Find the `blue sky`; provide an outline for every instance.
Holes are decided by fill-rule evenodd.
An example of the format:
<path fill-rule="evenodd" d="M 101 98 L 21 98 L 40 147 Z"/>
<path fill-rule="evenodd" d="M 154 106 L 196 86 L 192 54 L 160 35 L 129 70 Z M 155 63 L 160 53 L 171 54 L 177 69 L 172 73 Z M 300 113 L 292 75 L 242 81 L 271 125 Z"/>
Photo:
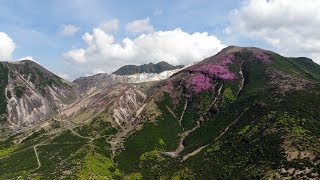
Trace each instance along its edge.
<path fill-rule="evenodd" d="M 128 38 L 133 41 L 142 34 L 155 34 L 160 31 L 172 31 L 180 27 L 182 32 L 174 32 L 178 34 L 185 33 L 183 37 L 190 38 L 195 33 L 208 33 L 204 40 L 193 44 L 213 44 L 212 36 L 219 40 L 219 47 L 234 44 L 242 46 L 257 46 L 279 51 L 293 56 L 298 55 L 304 55 L 316 57 L 316 49 L 310 48 L 299 53 L 300 47 L 281 48 L 282 45 L 293 44 L 282 39 L 281 27 L 277 27 L 269 33 L 260 34 L 276 24 L 265 25 L 263 17 L 254 8 L 259 6 L 266 9 L 266 13 L 275 14 L 279 16 L 284 15 L 271 8 L 284 0 L 272 0 L 274 5 L 265 0 L 229 0 L 225 1 L 213 0 L 169 0 L 157 1 L 137 0 L 133 1 L 129 0 L 53 0 L 48 1 L 38 0 L 29 0 L 25 1 L 15 0 L 1 0 L 0 5 L 0 31 L 8 35 L 15 42 L 15 47 L 9 59 L 16 60 L 30 55 L 40 64 L 54 72 L 70 79 L 80 76 L 96 73 L 90 67 L 97 68 L 96 72 L 111 72 L 125 63 L 137 64 L 148 62 L 150 58 L 144 60 L 142 55 L 136 56 L 140 60 L 135 61 L 133 57 L 125 59 L 117 56 L 105 56 L 104 50 L 100 48 L 100 54 L 96 55 L 88 50 L 90 46 L 83 41 L 82 37 L 86 32 L 98 40 L 101 36 L 94 33 L 94 28 L 98 28 L 104 22 L 117 20 L 117 29 L 110 31 L 105 31 L 103 35 L 112 36 L 113 40 L 112 45 L 122 44 L 123 39 Z M 86 58 L 83 62 L 68 60 L 65 56 L 70 50 L 84 49 Z M 127 28 L 128 24 L 137 20 L 143 20 L 151 29 L 147 30 L 139 29 L 135 32 Z M 61 34 L 64 25 L 70 25 L 76 27 L 76 31 L 68 35 Z M 167 57 L 173 57 L 173 63 L 183 63 L 182 55 L 169 52 Z M 253 25 L 249 23 L 251 16 L 257 16 L 257 22 Z M 140 42 L 139 47 L 146 51 L 146 41 Z M 290 10 L 292 4 L 282 5 L 283 8 Z M 108 64 L 107 68 L 97 69 L 104 63 Z M 161 60 L 158 56 L 151 56 L 154 61 Z M 306 24 L 312 28 L 318 24 Z M 271 22 L 278 17 L 270 17 Z M 272 31 L 280 34 L 275 36 Z M 185 46 L 186 50 L 193 47 Z M 292 32 L 299 34 L 299 30 Z M 158 37 L 150 35 L 153 39 Z M 201 49 L 199 52 L 206 52 Z M 256 3 L 260 1 L 260 6 Z M 150 47 L 159 47 L 154 45 Z M 238 24 L 246 24 L 241 26 Z"/>

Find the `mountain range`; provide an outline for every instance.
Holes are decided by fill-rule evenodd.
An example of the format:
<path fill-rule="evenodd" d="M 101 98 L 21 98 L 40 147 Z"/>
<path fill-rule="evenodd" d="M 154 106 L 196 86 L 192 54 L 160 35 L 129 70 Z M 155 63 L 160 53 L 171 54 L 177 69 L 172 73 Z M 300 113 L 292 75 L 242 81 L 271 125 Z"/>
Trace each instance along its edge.
<path fill-rule="evenodd" d="M 168 63 L 164 61 L 163 61 L 156 64 L 151 63 L 138 66 L 134 65 L 126 65 L 113 72 L 113 74 L 120 75 L 131 75 L 141 73 L 161 73 L 161 72 L 170 70 L 179 69 L 183 68 L 183 65 L 179 65 L 175 66 L 171 65 Z"/>
<path fill-rule="evenodd" d="M 245 47 L 229 46 L 217 54 L 192 65 L 174 67 L 164 62 L 139 66 L 125 66 L 112 74 L 99 74 L 87 77 L 82 77 L 70 82 L 60 78 L 32 61 L 8 62 L 0 62 L 0 179 L 26 178 L 55 179 L 201 179 L 315 179 L 319 177 L 320 169 L 320 66 L 310 59 L 302 57 L 292 58 L 282 56 L 274 52 L 253 47 Z"/>

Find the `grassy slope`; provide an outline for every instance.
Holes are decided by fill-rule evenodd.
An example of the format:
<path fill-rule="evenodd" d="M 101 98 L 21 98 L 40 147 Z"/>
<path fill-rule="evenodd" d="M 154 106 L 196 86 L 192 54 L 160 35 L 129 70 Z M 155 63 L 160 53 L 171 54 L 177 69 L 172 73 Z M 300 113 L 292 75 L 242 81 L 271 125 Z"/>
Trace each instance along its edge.
<path fill-rule="evenodd" d="M 156 149 L 166 151 L 174 150 L 177 146 L 179 139 L 178 135 L 181 131 L 181 127 L 180 127 L 177 119 L 167 110 L 166 106 L 167 106 L 173 109 L 172 98 L 167 94 L 165 94 L 164 99 L 158 103 L 158 105 L 162 112 L 162 114 L 156 122 L 147 122 L 144 126 L 142 130 L 138 131 L 131 136 L 125 141 L 124 146 L 125 148 L 116 159 L 119 166 L 126 172 L 138 171 L 139 167 L 137 166 L 139 162 L 139 158 L 143 153 L 151 151 Z"/>
<path fill-rule="evenodd" d="M 317 146 L 312 149 L 320 150 L 315 142 L 319 135 L 320 124 L 317 120 L 320 115 L 320 106 L 315 105 L 320 102 L 320 97 L 314 94 L 320 90 L 318 86 L 307 91 L 290 91 L 284 94 L 278 92 L 277 88 L 267 84 L 269 80 L 265 73 L 266 68 L 275 68 L 296 76 L 315 82 L 320 82 L 319 73 L 319 66 L 299 59 L 288 59 L 274 54 L 275 63 L 271 65 L 251 62 L 245 65 L 245 86 L 239 97 L 234 101 L 233 84 L 224 83 L 223 93 L 226 99 L 233 99 L 225 104 L 222 110 L 215 114 L 206 114 L 207 121 L 198 129 L 189 135 L 184 142 L 185 148 L 181 155 L 186 154 L 203 145 L 210 144 L 207 148 L 197 155 L 192 157 L 183 163 L 180 163 L 175 159 L 166 158 L 165 160 L 159 160 L 150 165 L 148 170 L 139 168 L 138 164 L 142 163 L 138 159 L 142 154 L 159 148 L 156 144 L 156 137 L 151 142 L 145 141 L 144 148 L 139 144 L 132 142 L 138 142 L 147 137 L 152 137 L 152 134 L 162 128 L 167 128 L 172 125 L 162 126 L 156 126 L 153 129 L 147 126 L 126 141 L 126 149 L 119 157 L 119 166 L 127 172 L 143 172 L 144 177 L 165 177 L 181 175 L 180 178 L 189 175 L 209 179 L 213 177 L 236 178 L 260 178 L 264 176 L 266 172 L 283 167 L 295 167 L 297 164 L 287 161 L 284 154 L 283 143 L 285 138 L 293 136 L 295 138 L 299 137 L 301 140 L 296 142 L 300 148 L 308 148 L 312 145 Z M 198 105 L 209 99 L 208 94 L 204 93 L 193 97 L 192 101 L 187 108 L 186 115 L 182 122 L 184 128 L 189 129 L 195 125 L 195 120 L 200 116 Z M 228 132 L 220 138 L 214 141 L 225 128 L 236 119 L 248 106 L 249 108 L 241 117 L 235 125 L 229 128 Z M 282 119 L 287 117 L 295 120 L 294 123 L 279 123 Z M 176 110 L 177 112 L 183 105 L 185 100 L 181 100 Z M 158 167 L 158 171 L 155 173 L 152 167 Z M 169 114 L 164 108 L 162 112 Z M 130 159 L 125 162 L 125 157 Z M 307 143 L 302 143 L 307 139 Z M 163 101 L 160 103 L 167 103 Z"/>
<path fill-rule="evenodd" d="M 116 178 L 122 176 L 122 173 L 116 169 L 115 165 L 109 165 L 113 164 L 110 158 L 110 151 L 106 150 L 106 147 L 111 147 L 106 141 L 107 137 L 117 132 L 110 124 L 105 122 L 100 117 L 96 117 L 91 123 L 80 128 L 74 129 L 80 134 L 90 137 L 91 135 L 96 138 L 93 142 L 75 135 L 69 130 L 64 131 L 57 135 L 56 137 L 48 136 L 44 130 L 39 130 L 24 140 L 18 145 L 12 144 L 13 136 L 5 141 L 0 141 L 0 151 L 2 159 L 0 157 L 0 170 L 0 179 L 6 179 L 20 176 L 45 179 L 54 179 L 58 177 L 68 176 L 68 177 L 84 179 L 94 172 L 96 173 L 97 177 L 112 177 Z M 38 144 L 37 150 L 41 164 L 41 168 L 37 169 L 38 165 L 33 147 Z M 110 173 L 105 172 L 105 167 L 109 167 Z"/>

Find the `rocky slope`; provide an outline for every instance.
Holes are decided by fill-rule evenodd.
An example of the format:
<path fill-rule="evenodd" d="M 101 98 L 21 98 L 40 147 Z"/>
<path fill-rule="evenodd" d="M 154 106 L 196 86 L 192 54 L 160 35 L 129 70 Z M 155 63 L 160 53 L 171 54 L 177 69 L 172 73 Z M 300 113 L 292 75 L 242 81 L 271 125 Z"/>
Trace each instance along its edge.
<path fill-rule="evenodd" d="M 320 66 L 306 58 L 287 58 L 273 52 L 256 48 L 230 46 L 217 54 L 198 63 L 180 70 L 168 78 L 160 81 L 151 81 L 145 82 L 137 80 L 130 81 L 127 76 L 119 76 L 103 74 L 79 79 L 74 82 L 83 94 L 78 100 L 67 106 L 60 109 L 58 115 L 30 129 L 0 142 L 0 177 L 5 179 L 20 177 L 37 178 L 114 179 L 274 179 L 306 178 L 313 179 L 319 178 L 320 168 L 319 158 L 320 146 L 319 120 L 320 114 Z M 16 161 L 22 158 L 25 160 L 17 165 Z M 7 81 L 1 81 L 4 85 Z"/>
<path fill-rule="evenodd" d="M 136 83 L 141 83 L 154 81 L 158 81 L 166 79 L 175 73 L 181 70 L 182 69 L 174 69 L 176 70 L 172 70 L 164 71 L 160 73 L 139 73 L 131 75 L 120 75 L 110 74 L 104 73 L 86 77 L 81 77 L 73 81 L 74 83 L 78 85 L 80 92 L 85 92 L 89 93 L 94 90 L 103 88 L 107 87 L 111 85 L 119 84 Z"/>
<path fill-rule="evenodd" d="M 74 89 L 73 84 L 60 78 L 34 62 L 27 60 L 16 62 L 0 62 L 1 72 L 1 94 L 2 103 L 1 107 L 2 111 L 1 111 L 3 122 L 8 122 L 12 129 L 18 129 L 32 125 L 44 119 L 54 113 L 58 109 L 63 107 L 71 103 L 77 98 L 77 94 Z"/>
<path fill-rule="evenodd" d="M 184 67 L 182 65 L 174 66 L 169 64 L 169 63 L 163 61 L 156 64 L 151 63 L 138 66 L 134 65 L 127 65 L 120 68 L 113 73 L 113 74 L 120 75 L 130 75 L 144 73 L 156 73 L 158 74 L 162 72 L 170 70 L 179 69 L 180 69 Z"/>

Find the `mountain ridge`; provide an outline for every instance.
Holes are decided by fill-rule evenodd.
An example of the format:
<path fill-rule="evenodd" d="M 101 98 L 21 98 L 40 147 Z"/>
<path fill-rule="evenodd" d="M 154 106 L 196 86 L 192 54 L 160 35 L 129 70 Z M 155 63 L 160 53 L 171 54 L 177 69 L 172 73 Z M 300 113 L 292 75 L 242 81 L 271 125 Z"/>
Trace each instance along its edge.
<path fill-rule="evenodd" d="M 119 68 L 119 69 L 112 73 L 112 74 L 121 75 L 132 75 L 140 73 L 156 73 L 158 74 L 164 71 L 179 69 L 184 67 L 183 65 L 179 65 L 175 66 L 171 65 L 168 63 L 164 61 L 162 61 L 155 64 L 154 63 L 150 63 L 141 65 L 126 65 Z"/>

